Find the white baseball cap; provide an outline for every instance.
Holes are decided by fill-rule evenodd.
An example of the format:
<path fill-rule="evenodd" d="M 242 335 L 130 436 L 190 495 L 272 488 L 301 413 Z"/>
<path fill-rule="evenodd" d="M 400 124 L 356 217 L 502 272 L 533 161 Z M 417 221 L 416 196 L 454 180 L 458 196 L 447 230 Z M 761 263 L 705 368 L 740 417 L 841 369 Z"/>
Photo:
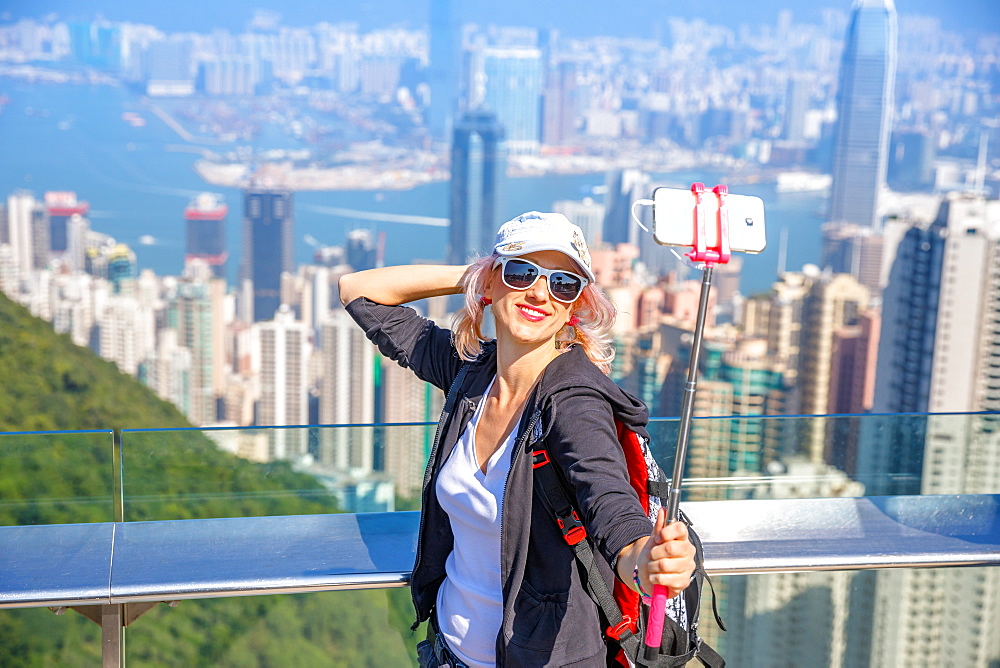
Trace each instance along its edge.
<path fill-rule="evenodd" d="M 596 278 L 591 268 L 591 256 L 581 228 L 561 214 L 532 211 L 523 214 L 503 224 L 497 232 L 494 254 L 501 256 L 519 256 L 535 252 L 547 250 L 559 251 L 574 260 L 588 280 L 596 283 Z"/>

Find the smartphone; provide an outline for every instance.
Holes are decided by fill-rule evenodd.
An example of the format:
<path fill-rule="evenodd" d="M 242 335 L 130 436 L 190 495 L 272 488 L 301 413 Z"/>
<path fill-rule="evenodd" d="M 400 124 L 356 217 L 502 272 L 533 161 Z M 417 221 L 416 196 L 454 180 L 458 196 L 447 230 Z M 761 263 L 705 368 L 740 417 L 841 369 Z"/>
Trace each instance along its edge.
<path fill-rule="evenodd" d="M 691 189 L 681 189 L 660 187 L 653 190 L 653 233 L 655 241 L 660 244 L 691 247 L 695 246 L 696 206 L 697 200 Z M 766 246 L 764 206 L 760 197 L 728 194 L 725 199 L 728 213 L 730 249 L 734 252 L 761 253 Z M 710 248 L 718 244 L 719 220 L 719 199 L 711 189 L 707 189 L 702 195 L 701 207 L 705 223 L 705 245 Z"/>

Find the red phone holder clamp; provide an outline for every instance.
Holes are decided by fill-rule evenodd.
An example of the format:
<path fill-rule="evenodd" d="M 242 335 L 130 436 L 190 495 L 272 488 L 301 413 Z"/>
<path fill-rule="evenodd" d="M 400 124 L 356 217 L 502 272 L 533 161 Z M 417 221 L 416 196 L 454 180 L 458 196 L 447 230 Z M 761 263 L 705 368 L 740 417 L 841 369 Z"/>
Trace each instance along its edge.
<path fill-rule="evenodd" d="M 728 263 L 731 256 L 731 250 L 729 236 L 729 219 L 726 199 L 728 194 L 728 187 L 724 185 L 716 185 L 712 190 L 718 199 L 718 213 L 716 222 L 718 226 L 717 246 L 707 247 L 707 232 L 706 218 L 702 204 L 705 192 L 704 183 L 696 182 L 691 185 L 691 190 L 695 197 L 694 249 L 684 254 L 694 262 L 702 262 L 711 265 Z"/>

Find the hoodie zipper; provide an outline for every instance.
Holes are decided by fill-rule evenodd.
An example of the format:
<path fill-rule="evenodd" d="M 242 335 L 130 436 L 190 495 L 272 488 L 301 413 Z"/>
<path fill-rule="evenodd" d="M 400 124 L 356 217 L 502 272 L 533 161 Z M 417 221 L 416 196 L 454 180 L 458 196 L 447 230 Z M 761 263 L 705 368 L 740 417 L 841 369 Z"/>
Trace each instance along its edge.
<path fill-rule="evenodd" d="M 442 429 L 443 421 L 448 410 L 448 398 L 455 389 L 460 378 L 467 374 L 460 370 L 453 381 L 446 395 L 445 403 L 439 418 L 435 434 L 424 475 L 421 500 L 422 506 L 418 528 L 418 536 L 414 566 L 412 572 L 416 572 L 419 566 L 422 552 L 421 543 L 425 522 L 425 510 L 428 505 L 428 486 L 436 459 Z M 417 604 L 415 593 L 411 586 L 411 599 L 417 612 L 416 620 L 411 626 L 411 630 L 415 630 L 424 620 L 420 619 L 422 613 Z M 452 409 L 452 415 L 454 415 L 459 404 L 460 398 L 456 398 L 455 405 Z"/>
<path fill-rule="evenodd" d="M 536 409 L 528 423 L 525 430 L 511 455 L 511 462 L 505 482 L 503 492 L 503 507 L 500 528 L 500 558 L 501 570 L 503 570 L 504 558 L 505 522 L 503 521 L 506 515 L 507 497 L 507 488 L 511 472 L 513 472 L 515 466 L 516 458 L 527 442 L 532 436 L 535 425 L 541 417 L 541 410 Z M 508 612 L 509 608 L 505 600 L 501 626 L 498 633 L 503 635 L 508 617 Z"/>

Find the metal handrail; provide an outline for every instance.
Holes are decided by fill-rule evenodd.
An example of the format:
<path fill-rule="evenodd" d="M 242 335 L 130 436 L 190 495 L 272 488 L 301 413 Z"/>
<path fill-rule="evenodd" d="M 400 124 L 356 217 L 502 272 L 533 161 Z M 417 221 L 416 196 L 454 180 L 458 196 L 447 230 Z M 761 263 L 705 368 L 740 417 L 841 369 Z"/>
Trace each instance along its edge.
<path fill-rule="evenodd" d="M 398 512 L 3 527 L 0 532 L 0 608 L 103 605 L 263 594 L 406 586 L 414 558 L 419 512 Z M 683 506 L 705 544 L 706 570 L 711 574 L 747 574 L 802 571 L 1000 565 L 1000 494 L 690 502 Z"/>

